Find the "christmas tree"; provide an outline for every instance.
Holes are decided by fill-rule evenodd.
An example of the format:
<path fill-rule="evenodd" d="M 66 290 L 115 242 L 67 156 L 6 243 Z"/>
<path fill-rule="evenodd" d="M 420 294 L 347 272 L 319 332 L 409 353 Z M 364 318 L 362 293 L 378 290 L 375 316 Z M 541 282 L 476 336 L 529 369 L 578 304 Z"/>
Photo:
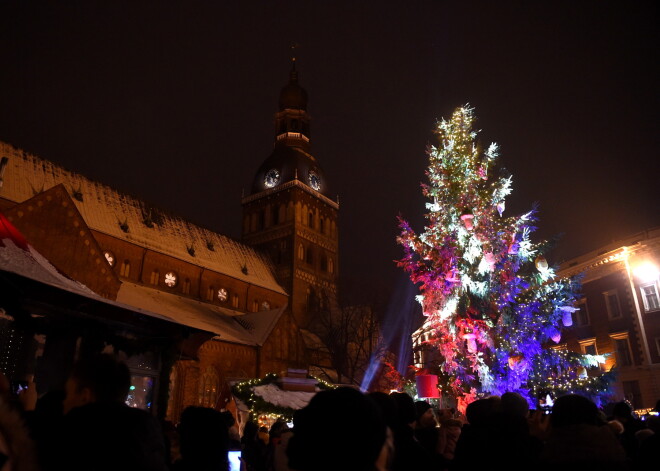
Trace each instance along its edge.
<path fill-rule="evenodd" d="M 612 373 L 603 373 L 599 366 L 605 360 L 603 356 L 574 353 L 560 347 L 562 327 L 571 326 L 579 284 L 578 279 L 559 279 L 545 260 L 548 242 L 533 243 L 529 236 L 535 229 L 535 209 L 520 216 L 505 217 L 505 198 L 511 193 L 512 177 L 493 175 L 498 156 L 498 146 L 492 143 L 484 152 L 478 144 L 473 110 L 468 106 L 456 109 L 450 120 L 438 122 L 436 131 L 440 145 L 429 148 L 428 183 L 422 185 L 423 194 L 428 198 L 425 230 L 418 234 L 401 218 L 398 242 L 403 246 L 405 257 L 397 263 L 405 269 L 420 291 L 417 299 L 422 304 L 425 321 L 419 332 L 426 355 L 424 367 L 439 375 L 445 391 L 465 405 L 481 396 L 501 394 L 508 391 L 521 393 L 534 408 L 538 398 L 578 392 L 588 395 L 599 404 L 609 395 Z"/>

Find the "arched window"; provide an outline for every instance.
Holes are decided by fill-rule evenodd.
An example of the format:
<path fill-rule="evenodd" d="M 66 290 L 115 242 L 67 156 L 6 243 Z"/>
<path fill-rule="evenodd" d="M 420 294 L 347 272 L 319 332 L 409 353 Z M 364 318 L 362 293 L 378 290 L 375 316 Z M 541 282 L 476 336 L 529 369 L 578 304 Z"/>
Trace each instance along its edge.
<path fill-rule="evenodd" d="M 308 214 L 308 226 L 311 228 L 315 227 L 314 226 L 314 217 L 313 212 L 310 211 Z"/>
<path fill-rule="evenodd" d="M 159 281 L 159 271 L 157 270 L 153 270 L 151 274 L 150 281 L 151 284 L 154 285 L 158 285 Z"/>
<path fill-rule="evenodd" d="M 332 258 L 330 256 L 328 259 L 328 272 L 332 274 L 333 272 L 334 274 L 334 263 Z"/>
<path fill-rule="evenodd" d="M 130 263 L 128 260 L 124 260 L 120 268 L 120 276 L 127 277 L 129 277 L 130 271 Z"/>
<path fill-rule="evenodd" d="M 190 284 L 191 284 L 189 279 L 185 279 L 182 286 L 182 292 L 185 294 L 189 294 L 190 292 Z"/>
<path fill-rule="evenodd" d="M 232 307 L 237 308 L 238 308 L 239 302 L 239 298 L 237 294 L 233 294 L 232 297 Z"/>
<path fill-rule="evenodd" d="M 200 379 L 200 385 L 198 399 L 199 406 L 214 408 L 216 404 L 219 388 L 219 377 L 214 368 L 209 366 L 205 370 Z"/>
<path fill-rule="evenodd" d="M 214 299 L 215 290 L 213 286 L 209 286 L 207 290 L 207 294 L 206 297 L 207 301 L 213 301 Z"/>
<path fill-rule="evenodd" d="M 319 232 L 324 233 L 324 219 L 325 218 L 321 217 L 319 219 Z"/>
<path fill-rule="evenodd" d="M 253 300 L 252 305 L 252 312 L 257 312 L 259 309 L 259 301 L 257 300 Z"/>
<path fill-rule="evenodd" d="M 298 249 L 298 257 L 300 260 L 304 260 L 305 256 L 305 252 L 303 244 L 299 244 Z"/>

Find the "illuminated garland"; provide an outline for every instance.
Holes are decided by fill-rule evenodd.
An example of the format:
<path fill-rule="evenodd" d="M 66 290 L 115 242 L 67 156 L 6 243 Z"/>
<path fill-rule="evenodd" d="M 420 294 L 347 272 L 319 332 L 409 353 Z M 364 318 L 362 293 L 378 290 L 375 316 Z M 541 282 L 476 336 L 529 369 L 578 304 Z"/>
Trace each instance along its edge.
<path fill-rule="evenodd" d="M 254 388 L 258 386 L 276 383 L 279 379 L 278 375 L 274 373 L 269 373 L 264 378 L 247 380 L 236 384 L 232 387 L 232 394 L 248 406 L 250 413 L 250 418 L 254 420 L 263 415 L 267 415 L 271 418 L 279 418 L 291 422 L 295 409 L 288 407 L 278 406 L 267 401 L 260 396 L 254 393 Z M 337 387 L 329 383 L 318 378 L 308 375 L 307 378 L 316 380 L 318 389 L 333 389 Z"/>
<path fill-rule="evenodd" d="M 511 192 L 511 177 L 495 177 L 491 175 L 498 156 L 498 146 L 492 143 L 484 153 L 476 143 L 477 132 L 473 130 L 475 117 L 470 107 L 456 109 L 449 121 L 440 121 L 436 130 L 440 145 L 429 149 L 428 183 L 421 186 L 427 199 L 427 226 L 418 235 L 404 219 L 400 220 L 401 233 L 397 239 L 404 249 L 404 256 L 398 263 L 421 290 L 416 299 L 421 303 L 426 320 L 422 329 L 429 334 L 421 346 L 435 364 L 423 364 L 444 379 L 443 390 L 468 402 L 480 396 L 515 391 L 524 395 L 533 406 L 540 392 L 549 390 L 557 394 L 580 391 L 598 402 L 609 394 L 612 372 L 603 374 L 596 368 L 603 359 L 547 348 L 560 342 L 562 328 L 571 324 L 580 281 L 570 278 L 558 279 L 543 256 L 548 244 L 532 242 L 530 235 L 535 230 L 536 210 L 516 217 L 504 217 L 505 199 Z M 585 367 L 590 367 L 591 375 L 584 376 Z"/>

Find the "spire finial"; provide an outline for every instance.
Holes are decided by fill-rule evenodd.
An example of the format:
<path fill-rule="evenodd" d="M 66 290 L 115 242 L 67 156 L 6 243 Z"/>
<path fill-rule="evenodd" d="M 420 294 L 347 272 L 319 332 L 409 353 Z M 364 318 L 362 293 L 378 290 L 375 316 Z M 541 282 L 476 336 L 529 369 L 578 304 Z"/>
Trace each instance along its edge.
<path fill-rule="evenodd" d="M 299 44 L 294 42 L 290 44 L 291 54 L 291 63 L 292 65 L 290 75 L 290 81 L 293 82 L 297 81 L 296 60 L 297 60 L 296 55 L 296 50 L 299 46 Z"/>

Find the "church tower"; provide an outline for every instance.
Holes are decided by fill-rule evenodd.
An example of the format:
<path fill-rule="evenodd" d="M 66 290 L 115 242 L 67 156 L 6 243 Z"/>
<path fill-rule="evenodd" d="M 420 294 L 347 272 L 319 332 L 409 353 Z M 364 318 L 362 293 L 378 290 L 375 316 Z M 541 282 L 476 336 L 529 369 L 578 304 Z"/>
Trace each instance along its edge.
<path fill-rule="evenodd" d="M 262 250 L 270 255 L 275 266 L 278 279 L 290 296 L 291 309 L 298 325 L 303 328 L 309 327 L 310 313 L 325 295 L 333 296 L 337 295 L 338 275 L 338 230 L 337 223 L 339 204 L 330 197 L 329 187 L 320 164 L 310 152 L 310 117 L 307 111 L 307 92 L 298 84 L 298 75 L 293 58 L 288 84 L 280 92 L 279 109 L 275 116 L 275 135 L 273 151 L 256 172 L 250 194 L 242 199 L 243 211 L 243 241 Z"/>

